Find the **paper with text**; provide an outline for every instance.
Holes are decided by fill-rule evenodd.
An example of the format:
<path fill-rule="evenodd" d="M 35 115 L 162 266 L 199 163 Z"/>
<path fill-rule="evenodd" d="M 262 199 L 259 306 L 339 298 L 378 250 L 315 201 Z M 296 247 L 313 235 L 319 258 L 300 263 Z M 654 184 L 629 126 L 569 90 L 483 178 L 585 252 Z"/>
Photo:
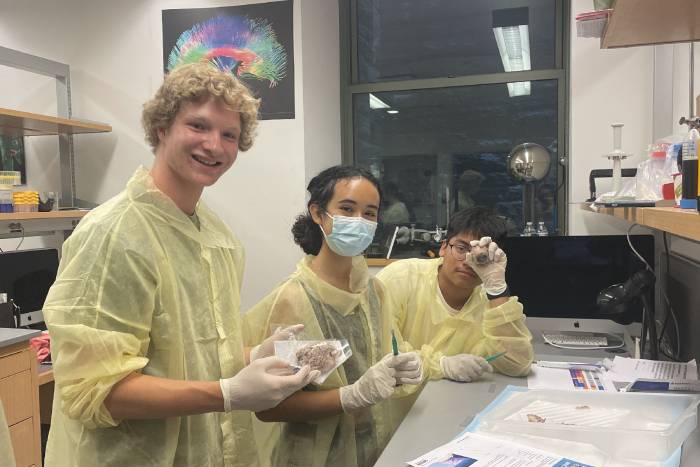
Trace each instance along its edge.
<path fill-rule="evenodd" d="M 454 440 L 414 460 L 407 462 L 411 467 L 465 467 L 469 466 L 482 467 L 596 467 L 568 459 L 545 451 L 520 444 L 484 435 L 469 432 L 461 435 Z"/>

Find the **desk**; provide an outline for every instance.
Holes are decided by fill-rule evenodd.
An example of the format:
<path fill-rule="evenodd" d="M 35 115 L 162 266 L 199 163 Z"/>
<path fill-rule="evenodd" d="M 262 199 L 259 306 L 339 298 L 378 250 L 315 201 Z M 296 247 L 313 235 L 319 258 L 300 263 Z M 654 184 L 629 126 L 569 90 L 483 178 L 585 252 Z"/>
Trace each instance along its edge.
<path fill-rule="evenodd" d="M 459 383 L 446 380 L 432 381 L 428 383 L 403 421 L 376 463 L 375 467 L 395 467 L 404 465 L 407 460 L 413 459 L 449 441 L 465 429 L 476 415 L 498 395 L 508 385 L 527 386 L 527 378 L 514 378 L 498 374 L 488 374 L 483 380 L 470 383 Z M 536 331 L 534 324 L 528 317 L 528 326 L 532 328 L 536 358 L 555 360 L 571 360 L 573 356 L 578 361 L 596 361 L 607 354 L 602 351 L 588 351 L 584 354 L 573 355 L 578 351 L 568 351 L 568 355 L 557 355 L 558 349 L 540 347 L 537 341 L 537 335 L 542 331 Z M 683 444 L 681 467 L 697 466 L 700 458 L 700 429 L 696 429 Z"/>
<path fill-rule="evenodd" d="M 0 328 L 0 402 L 3 404 L 12 442 L 16 464 L 21 467 L 41 465 L 41 447 L 39 421 L 39 410 L 36 353 L 29 347 L 29 339 L 38 335 L 42 332 L 33 330 Z"/>

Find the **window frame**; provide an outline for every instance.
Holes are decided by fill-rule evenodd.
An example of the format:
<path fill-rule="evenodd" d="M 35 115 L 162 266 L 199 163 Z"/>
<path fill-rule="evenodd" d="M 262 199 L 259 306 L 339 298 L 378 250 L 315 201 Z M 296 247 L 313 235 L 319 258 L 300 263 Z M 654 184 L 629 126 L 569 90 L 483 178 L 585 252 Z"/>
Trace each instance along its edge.
<path fill-rule="evenodd" d="M 568 124 L 570 117 L 569 113 L 570 27 L 570 0 L 555 0 L 555 69 L 468 75 L 449 77 L 363 83 L 358 82 L 357 0 L 339 0 L 339 6 L 341 105 L 341 159 L 343 164 L 354 165 L 354 139 L 353 96 L 359 94 L 393 91 L 417 90 L 492 84 L 502 84 L 519 81 L 557 80 L 557 144 L 558 160 L 552 160 L 552 164 L 558 164 L 556 201 L 557 205 L 557 230 L 559 235 L 568 235 L 568 184 L 570 168 L 568 161 L 569 131 Z"/>

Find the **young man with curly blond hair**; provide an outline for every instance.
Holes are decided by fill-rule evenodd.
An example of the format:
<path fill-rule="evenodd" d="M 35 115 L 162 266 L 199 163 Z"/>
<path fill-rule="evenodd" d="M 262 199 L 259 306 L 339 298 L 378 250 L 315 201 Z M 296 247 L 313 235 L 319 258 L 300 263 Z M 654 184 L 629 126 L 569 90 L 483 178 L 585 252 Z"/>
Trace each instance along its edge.
<path fill-rule="evenodd" d="M 240 242 L 224 224 L 200 199 L 204 187 L 211 186 L 233 165 L 238 153 L 252 147 L 259 103 L 235 77 L 207 64 L 185 65 L 170 72 L 153 99 L 144 105 L 143 126 L 156 158 L 150 170 L 139 167 L 123 191 L 87 215 L 64 245 L 58 277 L 49 294 L 43 311 L 51 334 L 56 387 L 51 429 L 46 454 L 46 465 L 107 466 L 175 465 L 179 466 L 258 465 L 249 412 L 270 409 L 318 376 L 306 367 L 292 376 L 283 361 L 271 356 L 269 341 L 257 348 L 254 361 L 248 365 L 242 342 L 239 308 L 244 257 Z"/>

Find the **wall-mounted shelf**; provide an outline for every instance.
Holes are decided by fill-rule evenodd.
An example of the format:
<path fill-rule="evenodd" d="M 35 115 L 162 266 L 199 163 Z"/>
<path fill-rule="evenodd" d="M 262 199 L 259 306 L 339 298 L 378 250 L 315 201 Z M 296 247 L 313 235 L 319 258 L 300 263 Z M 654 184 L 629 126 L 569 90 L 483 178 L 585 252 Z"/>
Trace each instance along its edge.
<path fill-rule="evenodd" d="M 682 42 L 700 41 L 700 2 L 696 0 L 616 0 L 612 14 L 608 20 L 601 42 L 601 48 L 605 49 L 645 45 Z"/>
<path fill-rule="evenodd" d="M 50 116 L 16 110 L 0 108 L 0 133 L 5 135 L 16 136 L 27 136 L 48 135 L 71 134 L 97 133 L 108 132 L 112 131 L 112 126 L 100 123 L 84 121 L 73 119 Z"/>
<path fill-rule="evenodd" d="M 592 207 L 587 203 L 583 203 L 580 208 L 587 211 L 610 215 L 628 221 L 673 234 L 682 237 L 696 241 L 700 241 L 700 215 L 697 211 L 691 210 L 684 210 L 671 207 L 621 208 Z"/>
<path fill-rule="evenodd" d="M 68 210 L 64 211 L 36 212 L 0 213 L 0 238 L 14 238 L 24 236 L 42 236 L 59 234 L 62 238 L 65 232 L 73 230 L 78 223 L 89 211 L 83 210 Z"/>
<path fill-rule="evenodd" d="M 64 211 L 34 212 L 0 213 L 0 221 L 22 221 L 44 219 L 79 219 L 86 215 L 90 211 L 84 210 L 68 210 Z"/>

